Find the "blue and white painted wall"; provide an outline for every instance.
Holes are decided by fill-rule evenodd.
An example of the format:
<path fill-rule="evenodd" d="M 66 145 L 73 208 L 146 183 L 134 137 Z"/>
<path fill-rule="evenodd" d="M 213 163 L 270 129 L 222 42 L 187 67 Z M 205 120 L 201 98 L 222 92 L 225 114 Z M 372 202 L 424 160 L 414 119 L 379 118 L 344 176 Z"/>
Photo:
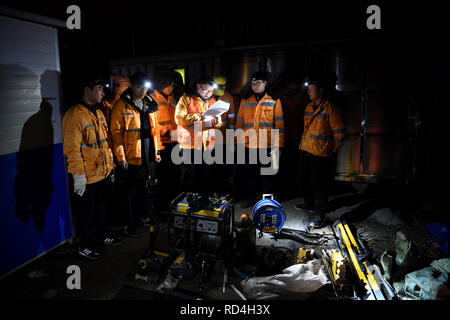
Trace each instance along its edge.
<path fill-rule="evenodd" d="M 52 26 L 0 14 L 0 195 L 1 208 L 0 215 L 0 278 L 71 238 L 73 234 L 72 227 L 62 143 L 59 51 L 58 46 L 57 28 Z"/>

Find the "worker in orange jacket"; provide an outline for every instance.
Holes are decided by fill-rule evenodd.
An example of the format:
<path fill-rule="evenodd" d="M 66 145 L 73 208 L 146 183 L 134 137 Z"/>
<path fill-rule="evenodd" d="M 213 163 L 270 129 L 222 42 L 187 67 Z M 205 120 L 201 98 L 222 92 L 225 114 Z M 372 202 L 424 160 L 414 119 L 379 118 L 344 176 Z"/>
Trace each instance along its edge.
<path fill-rule="evenodd" d="M 139 72 L 130 76 L 130 87 L 121 95 L 121 99 L 114 104 L 111 114 L 111 136 L 113 144 L 113 148 L 124 183 L 122 185 L 122 209 L 127 215 L 127 224 L 123 226 L 122 231 L 125 235 L 132 237 L 138 237 L 137 227 L 139 218 L 144 225 L 154 223 L 156 216 L 155 200 L 152 193 L 152 189 L 156 183 L 155 162 L 161 162 L 160 151 L 164 148 L 161 143 L 159 126 L 156 112 L 158 107 L 157 103 L 147 93 L 150 83 L 145 74 Z"/>
<path fill-rule="evenodd" d="M 156 89 L 150 95 L 158 105 L 157 116 L 159 124 L 161 140 L 164 148 L 161 152 L 161 162 L 157 164 L 158 182 L 158 200 L 159 208 L 165 209 L 169 207 L 170 202 L 177 195 L 179 183 L 179 167 L 173 163 L 171 157 L 172 151 L 177 143 L 177 125 L 175 119 L 175 110 L 177 102 L 173 94 L 173 91 L 176 85 L 174 77 L 171 73 L 166 72 L 159 74 L 156 84 Z"/>
<path fill-rule="evenodd" d="M 203 152 L 214 152 L 215 129 L 219 129 L 222 125 L 221 118 L 217 117 L 210 119 L 204 117 L 203 113 L 213 105 L 216 101 L 213 94 L 214 86 L 214 82 L 212 78 L 207 76 L 203 76 L 195 82 L 192 94 L 184 94 L 180 99 L 176 107 L 175 116 L 177 126 L 178 141 L 181 149 L 182 163 L 180 169 L 180 183 L 182 191 L 191 191 L 204 192 L 211 191 L 214 177 L 209 176 L 211 166 L 203 162 Z M 196 159 L 201 160 L 197 164 Z"/>
<path fill-rule="evenodd" d="M 63 145 L 64 154 L 67 161 L 67 170 L 73 177 L 73 190 L 76 194 L 74 198 L 76 229 L 79 240 L 79 254 L 90 259 L 98 259 L 100 255 L 94 248 L 89 239 L 93 223 L 95 224 L 97 241 L 107 244 L 118 245 L 121 239 L 108 236 L 106 224 L 106 199 L 108 187 L 108 180 L 113 178 L 113 170 L 114 166 L 112 152 L 108 142 L 108 126 L 104 115 L 99 107 L 104 94 L 103 89 L 103 83 L 100 77 L 92 76 L 87 76 L 82 85 L 83 93 L 80 102 L 70 108 L 65 114 L 62 121 Z"/>
<path fill-rule="evenodd" d="M 299 157 L 299 174 L 298 178 L 300 189 L 305 201 L 304 204 L 300 204 L 296 205 L 296 209 L 301 210 L 314 211 L 315 213 L 311 222 L 311 226 L 316 227 L 320 226 L 324 219 L 324 215 L 328 210 L 328 186 L 331 182 L 332 164 L 332 156 L 340 147 L 345 134 L 345 126 L 340 109 L 336 106 L 327 98 L 327 94 L 331 89 L 333 85 L 324 76 L 318 75 L 309 80 L 308 87 L 308 94 L 311 101 L 305 109 L 303 134 L 299 147 L 300 152 Z"/>
<path fill-rule="evenodd" d="M 280 159 L 280 169 L 277 184 L 279 186 L 280 200 L 286 200 L 294 198 L 298 196 L 298 191 L 296 187 L 296 173 L 298 162 L 298 147 L 302 136 L 304 124 L 303 121 L 305 109 L 309 101 L 305 88 L 299 85 L 302 80 L 294 75 L 286 74 L 282 77 L 282 80 L 278 87 L 277 93 L 280 94 L 280 99 L 282 104 L 285 128 L 285 138 L 283 152 Z"/>
<path fill-rule="evenodd" d="M 234 141 L 232 146 L 227 145 L 226 140 L 226 130 L 229 129 L 235 130 L 235 108 L 234 97 L 226 89 L 227 80 L 225 76 L 221 75 L 214 75 L 214 81 L 215 85 L 214 94 L 217 100 L 223 101 L 229 104 L 229 110 L 221 115 L 222 125 L 219 132 L 223 135 L 221 139 L 215 139 L 215 149 L 222 148 L 223 156 L 221 159 L 222 164 L 219 163 L 214 165 L 214 172 L 216 184 L 215 191 L 222 193 L 229 193 L 233 192 L 234 180 L 233 182 L 234 172 L 234 164 L 226 164 L 226 148 L 230 149 L 230 147 L 234 149 Z"/>
<path fill-rule="evenodd" d="M 236 129 L 243 129 L 245 135 L 238 136 L 238 144 L 245 144 L 245 156 L 246 164 L 241 168 L 246 177 L 247 185 L 245 200 L 242 207 L 248 207 L 254 204 L 257 200 L 258 191 L 262 193 L 273 193 L 273 174 L 261 174 L 261 169 L 270 167 L 279 161 L 280 148 L 284 146 L 284 123 L 282 107 L 280 99 L 273 94 L 266 91 L 266 87 L 268 82 L 268 75 L 264 72 L 256 72 L 251 75 L 251 79 L 252 91 L 241 100 L 236 120 Z M 261 156 L 273 159 L 268 164 L 264 164 Z M 252 165 L 250 161 L 253 156 L 258 159 L 257 163 Z M 257 188 L 261 185 L 261 191 Z"/>
<path fill-rule="evenodd" d="M 123 76 L 115 75 L 113 78 L 113 82 L 111 92 L 103 99 L 102 104 L 102 111 L 106 118 L 109 127 L 110 124 L 110 114 L 113 106 L 115 102 L 119 100 L 121 95 L 129 86 L 129 79 Z"/>

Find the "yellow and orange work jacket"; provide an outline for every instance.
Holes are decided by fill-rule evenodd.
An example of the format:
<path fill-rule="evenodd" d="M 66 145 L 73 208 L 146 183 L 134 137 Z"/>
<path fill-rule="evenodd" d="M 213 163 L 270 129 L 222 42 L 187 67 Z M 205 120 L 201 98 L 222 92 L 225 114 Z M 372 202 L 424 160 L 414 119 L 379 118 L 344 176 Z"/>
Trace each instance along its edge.
<path fill-rule="evenodd" d="M 248 133 L 249 130 L 253 129 L 256 134 L 255 142 L 251 141 L 253 140 L 249 135 L 244 135 L 241 139 L 238 135 L 238 143 L 245 143 L 245 148 L 259 148 L 284 147 L 284 126 L 283 113 L 280 99 L 275 99 L 267 93 L 257 102 L 257 101 L 254 95 L 241 100 L 236 121 L 236 129 L 243 129 L 244 134 Z M 259 136 L 266 133 L 267 141 L 260 141 Z M 278 129 L 278 134 L 272 138 L 272 129 Z"/>
<path fill-rule="evenodd" d="M 74 175 L 86 175 L 88 185 L 94 183 L 106 178 L 114 167 L 113 157 L 108 138 L 108 128 L 104 114 L 99 109 L 95 110 L 95 114 L 82 104 L 77 104 L 69 109 L 65 114 L 62 121 L 63 145 L 64 154 L 67 160 L 67 171 Z"/>
<path fill-rule="evenodd" d="M 328 157 L 340 147 L 343 138 L 345 134 L 345 125 L 341 115 L 340 109 L 333 105 L 329 100 L 325 100 L 314 110 L 314 102 L 310 102 L 305 109 L 304 122 L 304 129 L 302 139 L 299 145 L 299 150 L 303 150 L 317 156 Z"/>
<path fill-rule="evenodd" d="M 159 124 L 161 140 L 162 144 L 171 143 L 175 143 L 178 141 L 171 139 L 171 133 L 177 129 L 177 125 L 175 121 L 175 113 L 176 101 L 173 95 L 168 96 L 168 100 L 157 90 L 155 90 L 149 95 L 157 102 L 158 106 L 157 116 Z"/>
<path fill-rule="evenodd" d="M 111 127 L 110 129 L 114 153 L 119 163 L 125 161 L 133 165 L 142 165 L 141 146 L 141 120 L 139 111 L 123 99 L 121 99 L 114 104 L 111 114 Z M 159 150 L 165 149 L 161 142 L 159 126 L 156 112 L 149 113 L 149 118 L 151 129 L 151 136 L 152 136 L 155 149 L 155 160 Z"/>
<path fill-rule="evenodd" d="M 214 146 L 215 135 L 214 128 L 220 129 L 222 123 L 220 122 L 212 128 L 207 128 L 204 121 L 200 121 L 195 125 L 198 125 L 200 130 L 198 132 L 194 132 L 194 122 L 196 122 L 197 117 L 201 119 L 203 113 L 217 101 L 212 96 L 205 104 L 202 99 L 195 95 L 190 96 L 185 94 L 180 99 L 176 107 L 175 116 L 177 125 L 178 141 L 182 149 L 201 149 L 203 145 L 203 149 L 212 149 Z M 197 138 L 198 143 L 194 143 Z"/>

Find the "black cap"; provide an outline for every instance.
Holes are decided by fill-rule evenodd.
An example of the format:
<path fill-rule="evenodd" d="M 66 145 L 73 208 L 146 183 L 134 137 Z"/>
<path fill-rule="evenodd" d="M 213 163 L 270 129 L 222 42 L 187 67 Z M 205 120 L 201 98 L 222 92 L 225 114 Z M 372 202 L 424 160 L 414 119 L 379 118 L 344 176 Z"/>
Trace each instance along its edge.
<path fill-rule="evenodd" d="M 268 81 L 268 77 L 266 72 L 262 71 L 258 71 L 251 74 L 251 80 L 254 81 L 259 80 Z"/>
<path fill-rule="evenodd" d="M 205 76 L 205 75 L 201 77 L 196 81 L 196 83 L 201 85 L 203 84 L 207 84 L 213 86 L 215 83 L 213 78 L 209 76 Z"/>
<path fill-rule="evenodd" d="M 150 80 L 148 80 L 148 77 L 143 73 L 141 72 L 137 72 L 135 73 L 129 77 L 130 83 L 133 84 L 143 85 Z"/>
<path fill-rule="evenodd" d="M 176 85 L 175 77 L 173 73 L 165 72 L 161 72 L 157 77 L 157 88 L 162 89 L 169 85 Z"/>
<path fill-rule="evenodd" d="M 88 87 L 92 88 L 96 85 L 101 85 L 105 87 L 108 83 L 108 82 L 105 77 L 98 73 L 89 73 L 81 77 L 81 87 L 83 88 Z"/>

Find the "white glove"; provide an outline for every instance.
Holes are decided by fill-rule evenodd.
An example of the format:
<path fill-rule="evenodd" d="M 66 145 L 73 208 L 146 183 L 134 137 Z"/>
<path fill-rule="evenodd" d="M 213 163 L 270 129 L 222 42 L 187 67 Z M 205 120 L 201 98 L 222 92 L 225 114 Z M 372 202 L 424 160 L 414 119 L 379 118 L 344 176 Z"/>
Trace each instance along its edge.
<path fill-rule="evenodd" d="M 84 193 L 86 189 L 87 179 L 86 180 L 86 175 L 73 175 L 74 183 L 74 192 L 80 196 L 82 196 Z"/>

